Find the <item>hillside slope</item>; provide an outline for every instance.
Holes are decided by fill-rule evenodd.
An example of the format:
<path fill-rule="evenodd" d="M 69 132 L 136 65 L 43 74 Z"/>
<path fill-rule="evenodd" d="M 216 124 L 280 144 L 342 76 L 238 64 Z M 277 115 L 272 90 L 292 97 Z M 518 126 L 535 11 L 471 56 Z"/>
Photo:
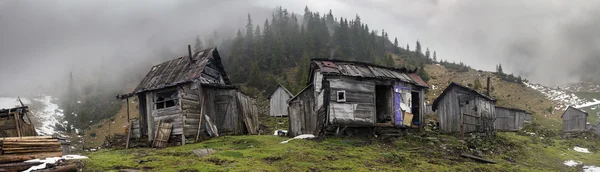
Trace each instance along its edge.
<path fill-rule="evenodd" d="M 437 64 L 427 65 L 426 64 L 425 69 L 431 78 L 429 81 L 431 88 L 428 93 L 426 99 L 431 104 L 443 91 L 451 82 L 455 82 L 473 88 L 475 84 L 475 80 L 479 80 L 481 84 L 481 88 L 477 89 L 480 93 L 486 93 L 486 85 L 487 77 L 491 77 L 491 95 L 497 99 L 497 105 L 514 108 L 522 109 L 533 113 L 534 122 L 556 130 L 560 129 L 560 116 L 563 112 L 551 110 L 559 104 L 551 100 L 546 96 L 540 92 L 528 87 L 524 84 L 506 81 L 491 72 L 473 70 L 463 71 L 448 70 L 443 66 Z"/>

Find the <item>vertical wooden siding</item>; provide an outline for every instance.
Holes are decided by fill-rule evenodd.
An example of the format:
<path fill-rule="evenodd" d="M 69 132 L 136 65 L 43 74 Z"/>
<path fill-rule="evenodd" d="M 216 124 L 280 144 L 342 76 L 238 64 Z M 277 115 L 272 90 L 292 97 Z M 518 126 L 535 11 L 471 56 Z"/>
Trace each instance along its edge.
<path fill-rule="evenodd" d="M 563 116 L 563 131 L 566 132 L 584 131 L 586 128 L 586 114 L 574 109 L 570 108 L 568 108 L 565 112 Z"/>
<path fill-rule="evenodd" d="M 457 132 L 461 132 L 461 126 L 464 122 L 464 132 L 477 132 L 482 131 L 485 127 L 493 129 L 494 125 L 493 121 L 488 121 L 495 119 L 495 103 L 487 100 L 471 93 L 463 92 L 458 88 L 453 88 L 440 100 L 437 111 L 440 122 L 440 130 L 446 133 Z M 474 98 L 463 104 L 463 106 L 460 106 L 459 97 L 463 98 L 472 97 Z"/>
<path fill-rule="evenodd" d="M 317 116 L 315 112 L 314 105 L 315 105 L 314 92 L 312 84 L 309 89 L 305 89 L 303 92 L 299 93 L 295 99 L 289 102 L 288 110 L 289 118 L 289 135 L 294 136 L 302 134 L 312 134 L 315 132 L 317 123 Z"/>
<path fill-rule="evenodd" d="M 270 110 L 269 112 L 270 116 L 286 116 L 288 115 L 287 108 L 288 105 L 287 100 L 292 97 L 281 87 L 278 87 L 275 92 L 271 95 L 270 99 Z"/>

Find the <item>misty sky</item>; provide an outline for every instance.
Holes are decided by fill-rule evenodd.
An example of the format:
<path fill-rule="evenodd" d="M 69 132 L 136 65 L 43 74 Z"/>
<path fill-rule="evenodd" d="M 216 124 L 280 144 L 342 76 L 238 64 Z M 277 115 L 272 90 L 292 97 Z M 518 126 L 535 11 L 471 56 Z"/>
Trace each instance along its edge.
<path fill-rule="evenodd" d="M 222 34 L 234 35 L 237 29 L 244 26 L 247 12 L 253 16 L 254 24 L 262 24 L 273 8 L 280 6 L 294 12 L 302 14 L 306 5 L 313 11 L 325 13 L 332 9 L 335 16 L 353 19 L 356 14 L 372 29 L 385 29 L 391 39 L 397 36 L 402 47 L 408 43 L 413 47 L 417 39 L 426 47 L 437 51 L 438 57 L 449 61 L 462 61 L 477 69 L 494 70 L 495 64 L 502 63 L 505 71 L 525 76 L 533 81 L 548 84 L 560 84 L 577 81 L 582 74 L 583 67 L 596 73 L 600 63 L 600 37 L 597 33 L 600 29 L 600 1 L 518 0 L 511 1 L 485 0 L 374 0 L 370 1 L 356 0 L 309 0 L 305 1 L 285 0 L 213 0 L 188 1 L 108 0 L 89 1 L 63 0 L 1 0 L 0 5 L 0 65 L 0 79 L 10 82 L 0 85 L 0 94 L 36 93 L 42 91 L 55 90 L 65 82 L 69 72 L 73 71 L 76 78 L 86 81 L 100 74 L 121 78 L 131 71 L 147 71 L 153 65 L 186 53 L 186 44 L 193 44 L 196 34 L 205 39 L 216 29 Z"/>

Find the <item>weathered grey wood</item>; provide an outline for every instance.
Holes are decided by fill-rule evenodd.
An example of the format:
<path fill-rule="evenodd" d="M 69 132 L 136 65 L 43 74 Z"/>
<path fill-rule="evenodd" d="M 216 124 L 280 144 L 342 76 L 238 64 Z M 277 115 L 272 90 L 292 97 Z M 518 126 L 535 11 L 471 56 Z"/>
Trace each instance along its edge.
<path fill-rule="evenodd" d="M 434 107 L 439 117 L 440 125 L 440 130 L 445 133 L 462 132 L 468 133 L 471 132 L 483 132 L 485 128 L 493 130 L 495 125 L 493 121 L 496 119 L 495 110 L 495 102 L 483 97 L 479 94 L 461 87 L 450 85 L 444 92 L 443 96 L 438 97 L 437 102 L 438 102 L 437 107 Z M 468 124 L 470 125 L 463 125 Z"/>
<path fill-rule="evenodd" d="M 270 105 L 269 108 L 269 112 L 270 116 L 287 116 L 287 110 L 288 104 L 287 102 L 292 96 L 290 92 L 286 90 L 283 86 L 279 85 L 275 91 L 273 92 L 269 98 Z"/>
<path fill-rule="evenodd" d="M 585 112 L 574 107 L 570 106 L 566 109 L 566 110 L 561 117 L 563 120 L 563 131 L 566 132 L 571 132 L 584 131 L 586 130 L 587 118 L 588 114 Z"/>
<path fill-rule="evenodd" d="M 306 88 L 302 92 L 297 95 L 295 99 L 291 100 L 288 107 L 289 121 L 289 130 L 288 132 L 290 136 L 294 136 L 302 134 L 314 134 L 316 130 L 317 123 L 317 119 L 316 112 L 314 109 L 315 104 L 314 101 L 314 93 L 313 86 L 311 85 Z"/>

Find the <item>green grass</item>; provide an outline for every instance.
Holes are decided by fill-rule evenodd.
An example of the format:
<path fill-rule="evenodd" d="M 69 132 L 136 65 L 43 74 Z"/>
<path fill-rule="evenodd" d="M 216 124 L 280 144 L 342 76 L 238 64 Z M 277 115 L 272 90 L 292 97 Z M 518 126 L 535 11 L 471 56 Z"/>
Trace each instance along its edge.
<path fill-rule="evenodd" d="M 200 143 L 162 149 L 140 148 L 124 150 L 104 150 L 87 154 L 91 158 L 83 161 L 84 171 L 116 171 L 120 169 L 141 169 L 147 171 L 289 171 L 308 171 L 312 170 L 329 171 L 577 171 L 577 167 L 567 167 L 562 164 L 565 160 L 573 159 L 587 164 L 600 165 L 600 154 L 596 153 L 600 147 L 598 140 L 592 141 L 584 139 L 562 140 L 557 136 L 541 136 L 555 134 L 541 132 L 533 136 L 523 133 L 499 133 L 496 137 L 488 139 L 479 139 L 473 136 L 467 136 L 464 142 L 453 136 L 437 134 L 432 132 L 418 133 L 412 133 L 392 141 L 372 140 L 364 140 L 353 138 L 329 138 L 322 140 L 293 140 L 286 144 L 280 144 L 285 138 L 274 136 L 227 136 L 215 138 Z M 471 153 L 481 152 L 483 157 L 494 160 L 498 164 L 483 164 L 458 156 L 463 152 Z M 204 157 L 196 157 L 191 151 L 199 148 L 213 148 L 217 153 Z M 572 151 L 574 144 L 590 149 L 593 153 L 589 154 Z"/>

